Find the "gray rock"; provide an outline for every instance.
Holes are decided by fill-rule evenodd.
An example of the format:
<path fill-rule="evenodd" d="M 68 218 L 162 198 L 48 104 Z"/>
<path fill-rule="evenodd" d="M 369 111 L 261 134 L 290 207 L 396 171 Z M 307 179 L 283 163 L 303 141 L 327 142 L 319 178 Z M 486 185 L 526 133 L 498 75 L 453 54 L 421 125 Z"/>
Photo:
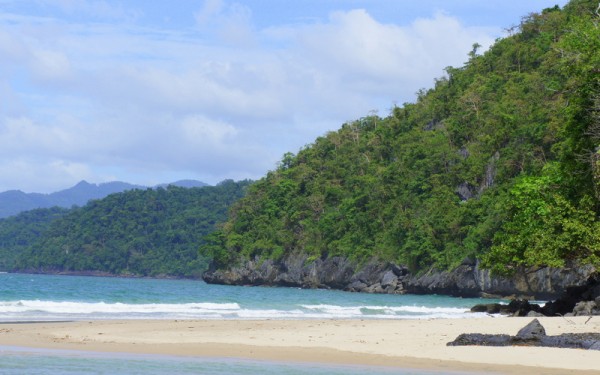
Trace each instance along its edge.
<path fill-rule="evenodd" d="M 367 288 L 367 284 L 364 283 L 358 280 L 356 280 L 348 285 L 346 288 L 346 290 L 354 292 L 362 292 Z"/>
<path fill-rule="evenodd" d="M 596 307 L 596 303 L 593 301 L 582 301 L 578 303 L 574 307 L 573 311 L 573 315 L 576 316 L 588 316 L 593 314 L 593 311 Z"/>
<path fill-rule="evenodd" d="M 365 289 L 366 292 L 371 293 L 384 293 L 385 291 L 382 287 L 380 283 L 376 283 L 376 284 L 370 286 Z"/>
<path fill-rule="evenodd" d="M 383 276 L 381 280 L 381 285 L 382 287 L 387 289 L 389 286 L 393 286 L 394 290 L 398 282 L 398 278 L 392 270 L 388 270 Z"/>
<path fill-rule="evenodd" d="M 395 264 L 393 264 L 391 265 L 391 269 L 394 273 L 394 274 L 400 278 L 407 276 L 409 273 L 409 272 L 408 268 L 403 266 L 399 266 Z"/>
<path fill-rule="evenodd" d="M 478 297 L 482 291 L 475 280 L 473 271 L 475 266 L 472 264 L 462 264 L 452 271 L 438 271 L 433 269 L 422 275 L 415 277 L 406 278 L 402 281 L 407 293 L 418 294 L 439 294 L 466 297 Z"/>
<path fill-rule="evenodd" d="M 591 350 L 600 350 L 600 341 L 597 341 L 593 343 L 588 349 Z"/>
<path fill-rule="evenodd" d="M 534 319 L 528 324 L 517 332 L 516 338 L 523 340 L 538 340 L 545 336 L 546 336 L 546 332 L 544 328 L 538 320 L 539 319 Z"/>
<path fill-rule="evenodd" d="M 470 311 L 473 312 L 482 312 L 490 314 L 499 314 L 505 312 L 505 310 L 504 309 L 508 306 L 497 303 L 493 303 L 491 304 L 479 304 L 472 307 Z"/>
<path fill-rule="evenodd" d="M 461 200 L 462 201 L 466 201 L 474 197 L 475 195 L 473 191 L 473 187 L 468 183 L 467 182 L 463 182 L 456 188 L 456 192 Z"/>
<path fill-rule="evenodd" d="M 572 348 L 592 350 L 600 350 L 600 333 L 582 333 L 576 334 L 570 333 L 553 336 L 546 335 L 545 330 L 538 321 L 535 319 L 519 331 L 516 336 L 511 336 L 503 334 L 496 335 L 475 333 L 459 335 L 454 341 L 447 343 L 448 346 L 464 346 L 469 345 L 492 346 L 507 346 L 511 345 L 528 346 L 537 346 L 563 348 Z"/>
<path fill-rule="evenodd" d="M 510 278 L 493 275 L 487 270 L 481 269 L 477 261 L 468 259 L 451 271 L 432 269 L 423 274 L 411 275 L 406 267 L 373 259 L 365 264 L 358 264 L 343 257 L 332 257 L 321 259 L 310 260 L 307 254 L 293 253 L 278 261 L 255 259 L 244 261 L 227 269 L 210 269 L 202 276 L 207 283 L 235 285 L 256 285 L 316 288 L 328 288 L 379 293 L 441 294 L 461 297 L 498 296 L 530 296 L 539 299 L 553 300 L 557 298 L 569 287 L 587 287 L 589 277 L 596 271 L 590 266 L 571 265 L 562 269 L 544 268 L 522 270 Z M 578 301 L 600 299 L 600 285 L 586 291 L 586 298 L 582 298 L 581 293 L 567 301 L 545 307 L 544 315 L 563 315 L 572 310 Z M 519 315 L 525 316 L 530 311 L 522 310 Z"/>
<path fill-rule="evenodd" d="M 359 280 L 363 282 L 368 285 L 373 285 L 380 282 L 384 273 L 390 268 L 388 263 L 380 262 L 374 259 L 365 265 L 360 268 L 356 267 L 354 271 L 354 275 L 350 276 L 352 280 Z"/>
<path fill-rule="evenodd" d="M 584 333 L 578 334 L 568 333 L 555 336 L 544 336 L 536 346 L 581 349 L 594 350 L 600 350 L 599 346 L 597 344 L 600 340 L 600 334 L 596 333 Z"/>
<path fill-rule="evenodd" d="M 511 336 L 502 334 L 501 335 L 483 334 L 474 333 L 472 334 L 462 334 L 457 337 L 454 341 L 447 343 L 447 346 L 470 346 L 474 345 L 487 346 L 509 346 Z"/>
<path fill-rule="evenodd" d="M 396 285 L 389 285 L 388 287 L 384 288 L 384 293 L 389 294 L 403 294 L 402 289 L 397 289 Z"/>

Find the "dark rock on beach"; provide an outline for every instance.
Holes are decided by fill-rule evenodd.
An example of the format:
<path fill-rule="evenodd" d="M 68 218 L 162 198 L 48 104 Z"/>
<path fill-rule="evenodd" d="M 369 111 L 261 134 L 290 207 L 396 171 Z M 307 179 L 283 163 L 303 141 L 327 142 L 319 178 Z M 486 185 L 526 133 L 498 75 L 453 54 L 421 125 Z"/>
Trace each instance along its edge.
<path fill-rule="evenodd" d="M 530 304 L 527 300 L 514 299 L 510 303 L 506 304 L 495 303 L 489 304 L 478 304 L 471 308 L 471 312 L 482 312 L 490 314 L 500 314 L 514 316 L 528 316 L 533 314 L 531 313 L 540 313 L 541 309 L 539 305 L 535 304 Z"/>
<path fill-rule="evenodd" d="M 534 319 L 533 321 L 528 324 L 520 330 L 515 337 L 517 339 L 523 341 L 538 340 L 546 336 L 546 332 L 544 328 L 538 320 Z"/>
<path fill-rule="evenodd" d="M 475 333 L 459 335 L 455 340 L 446 345 L 451 346 L 532 346 L 562 348 L 570 348 L 594 350 L 600 350 L 600 333 L 569 333 L 553 336 L 546 335 L 545 329 L 537 319 L 535 319 L 524 327 L 514 336 L 502 334 L 483 334 Z"/>

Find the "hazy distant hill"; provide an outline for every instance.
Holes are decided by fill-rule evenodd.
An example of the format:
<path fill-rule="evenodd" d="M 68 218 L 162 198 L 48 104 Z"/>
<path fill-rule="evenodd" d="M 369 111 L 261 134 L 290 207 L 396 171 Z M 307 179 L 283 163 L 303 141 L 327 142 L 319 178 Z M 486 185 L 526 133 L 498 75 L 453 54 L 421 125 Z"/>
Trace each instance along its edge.
<path fill-rule="evenodd" d="M 33 193 L 25 193 L 19 190 L 12 190 L 0 193 L 0 218 L 11 216 L 21 212 L 38 208 L 47 208 L 56 206 L 69 208 L 74 205 L 81 206 L 85 205 L 90 199 L 101 199 L 111 194 L 134 189 L 147 189 L 148 186 L 136 185 L 118 181 L 98 184 L 92 184 L 85 181 L 81 181 L 73 187 L 49 194 Z M 207 186 L 208 184 L 199 181 L 191 180 L 183 180 L 170 183 L 157 185 L 157 187 L 164 187 L 171 185 L 188 188 Z"/>

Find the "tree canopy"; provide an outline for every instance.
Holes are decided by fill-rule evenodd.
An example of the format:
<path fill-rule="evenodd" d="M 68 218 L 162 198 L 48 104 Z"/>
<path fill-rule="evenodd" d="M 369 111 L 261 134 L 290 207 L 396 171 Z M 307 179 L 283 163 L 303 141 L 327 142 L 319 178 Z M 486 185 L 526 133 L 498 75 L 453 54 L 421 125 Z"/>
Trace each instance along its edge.
<path fill-rule="evenodd" d="M 15 271 L 50 272 L 100 272 L 117 275 L 149 276 L 199 277 L 209 261 L 198 254 L 198 248 L 203 242 L 203 237 L 215 229 L 216 224 L 225 220 L 229 205 L 243 195 L 250 181 L 225 181 L 213 187 L 185 188 L 170 186 L 166 188 L 134 190 L 113 194 L 103 199 L 90 201 L 86 206 L 69 210 L 56 208 L 34 210 L 0 221 L 0 251 L 3 256 L 2 269 Z"/>

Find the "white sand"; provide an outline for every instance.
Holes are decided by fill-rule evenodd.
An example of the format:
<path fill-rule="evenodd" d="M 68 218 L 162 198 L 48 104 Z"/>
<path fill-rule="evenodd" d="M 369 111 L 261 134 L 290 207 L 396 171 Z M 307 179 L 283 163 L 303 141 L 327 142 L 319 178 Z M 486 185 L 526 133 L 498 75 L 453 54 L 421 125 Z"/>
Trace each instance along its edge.
<path fill-rule="evenodd" d="M 10 324 L 0 324 L 0 345 L 41 348 L 195 356 L 228 357 L 287 361 L 301 361 L 441 369 L 468 370 L 521 374 L 554 374 L 575 373 L 600 373 L 600 351 L 529 347 L 447 347 L 446 343 L 453 340 L 461 333 L 502 333 L 514 335 L 533 318 L 485 318 L 477 319 L 391 320 L 296 320 L 214 320 L 188 321 L 144 320 Z M 579 317 L 575 318 L 538 318 L 549 335 L 571 332 L 600 332 L 600 317 Z"/>

